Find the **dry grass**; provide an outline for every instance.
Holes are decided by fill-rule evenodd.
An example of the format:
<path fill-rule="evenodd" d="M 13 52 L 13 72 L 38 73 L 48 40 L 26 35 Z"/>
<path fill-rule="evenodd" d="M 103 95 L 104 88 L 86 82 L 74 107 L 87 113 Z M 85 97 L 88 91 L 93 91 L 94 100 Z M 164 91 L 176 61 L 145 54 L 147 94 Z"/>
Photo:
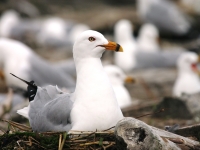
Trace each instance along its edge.
<path fill-rule="evenodd" d="M 61 150 L 86 149 L 97 150 L 117 149 L 117 144 L 116 146 L 114 131 L 110 130 L 107 130 L 100 132 L 99 131 L 93 132 L 73 131 L 69 134 L 65 132 L 51 132 L 37 133 L 32 131 L 31 128 L 25 125 L 21 124 L 11 121 L 6 120 L 2 120 L 3 122 L 7 122 L 8 123 L 8 127 L 7 131 L 2 131 L 3 133 L 0 137 L 0 149 L 5 150 L 12 149 L 23 150 L 30 149 L 28 150 L 39 149 L 45 149 L 52 150 L 56 149 Z"/>

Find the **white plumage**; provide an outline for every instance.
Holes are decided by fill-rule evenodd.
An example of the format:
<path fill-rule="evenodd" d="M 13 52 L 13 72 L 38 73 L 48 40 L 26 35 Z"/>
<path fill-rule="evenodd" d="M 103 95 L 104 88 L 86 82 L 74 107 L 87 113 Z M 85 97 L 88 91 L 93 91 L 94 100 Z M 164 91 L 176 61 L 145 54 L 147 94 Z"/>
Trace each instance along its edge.
<path fill-rule="evenodd" d="M 126 72 L 129 72 L 133 70 L 133 69 L 148 68 L 174 67 L 176 63 L 177 58 L 181 55 L 182 51 L 161 51 L 147 50 L 139 49 L 138 45 L 135 40 L 132 34 L 133 34 L 131 22 L 127 20 L 121 20 L 116 23 L 114 30 L 115 34 L 115 38 L 118 43 L 122 45 L 124 49 L 124 53 L 122 55 L 116 54 L 114 56 L 114 63 Z M 148 42 L 151 42 L 151 38 L 150 41 Z"/>
<path fill-rule="evenodd" d="M 131 96 L 130 95 L 128 91 L 125 87 L 124 85 L 125 81 L 127 78 L 127 77 L 123 71 L 118 67 L 114 65 L 106 65 L 108 66 L 104 66 L 104 68 L 110 80 L 114 91 L 119 105 L 121 109 L 122 108 L 123 108 L 131 104 L 132 102 Z"/>
<path fill-rule="evenodd" d="M 200 92 L 200 83 L 197 66 L 198 60 L 198 55 L 192 52 L 186 52 L 180 56 L 177 62 L 178 76 L 175 82 L 173 89 L 173 94 L 176 96 L 180 96 L 184 93 L 189 94 L 193 94 L 199 92 Z"/>
<path fill-rule="evenodd" d="M 159 51 L 160 49 L 158 42 L 159 36 L 159 32 L 157 28 L 152 24 L 144 24 L 141 28 L 139 32 L 139 35 L 137 39 L 137 45 L 139 50 L 142 51 L 152 52 L 153 51 Z"/>
<path fill-rule="evenodd" d="M 5 77 L 6 83 L 8 86 L 17 87 L 24 89 L 26 89 L 26 85 L 10 75 L 10 73 L 12 73 L 24 79 L 29 81 L 33 80 L 35 81 L 37 85 L 42 86 L 50 84 L 56 85 L 56 83 L 59 87 L 63 87 L 70 88 L 74 89 L 75 85 L 75 81 L 74 80 L 68 72 L 67 74 L 67 65 L 66 63 L 66 68 L 62 66 L 54 64 L 51 64 L 40 57 L 32 51 L 29 47 L 22 43 L 18 41 L 5 38 L 0 38 L 0 71 L 3 70 L 3 73 Z M 64 79 L 67 82 L 63 82 Z"/>

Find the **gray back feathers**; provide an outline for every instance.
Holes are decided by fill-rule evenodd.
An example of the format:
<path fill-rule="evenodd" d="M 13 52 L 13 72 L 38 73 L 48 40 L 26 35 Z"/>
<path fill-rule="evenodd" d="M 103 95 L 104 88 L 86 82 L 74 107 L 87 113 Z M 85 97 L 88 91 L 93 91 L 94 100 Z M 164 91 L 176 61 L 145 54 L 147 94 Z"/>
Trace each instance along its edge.
<path fill-rule="evenodd" d="M 72 100 L 71 99 L 71 94 L 65 93 L 64 93 L 56 87 L 58 86 L 52 86 L 50 85 L 43 88 L 38 87 L 38 90 L 36 95 L 34 99 L 30 104 L 29 115 L 29 120 L 30 124 L 33 128 L 34 131 L 44 131 L 42 132 L 49 131 L 53 131 L 51 130 L 58 131 L 69 131 L 71 128 L 70 114 L 73 104 Z"/>

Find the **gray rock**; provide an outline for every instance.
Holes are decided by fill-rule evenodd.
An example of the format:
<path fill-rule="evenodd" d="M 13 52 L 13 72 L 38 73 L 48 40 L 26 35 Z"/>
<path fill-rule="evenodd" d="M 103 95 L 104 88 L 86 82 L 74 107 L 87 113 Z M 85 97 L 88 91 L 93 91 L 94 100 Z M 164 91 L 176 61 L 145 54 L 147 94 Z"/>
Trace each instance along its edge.
<path fill-rule="evenodd" d="M 155 112 L 156 112 L 161 109 L 165 109 L 165 111 L 161 113 L 157 113 L 153 116 L 156 117 L 163 117 L 180 118 L 185 119 L 200 118 L 200 93 L 194 93 L 196 94 L 187 95 L 189 94 L 184 94 L 180 97 L 166 97 L 160 102 L 155 110 Z"/>

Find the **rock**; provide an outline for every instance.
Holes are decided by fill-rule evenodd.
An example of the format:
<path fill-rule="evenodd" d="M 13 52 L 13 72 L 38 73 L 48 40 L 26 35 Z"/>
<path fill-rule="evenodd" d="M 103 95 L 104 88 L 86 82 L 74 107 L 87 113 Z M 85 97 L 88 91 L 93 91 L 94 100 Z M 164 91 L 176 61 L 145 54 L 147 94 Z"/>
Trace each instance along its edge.
<path fill-rule="evenodd" d="M 158 105 L 155 110 L 156 113 L 159 110 L 164 108 L 165 110 L 164 112 L 155 114 L 154 117 L 166 117 L 186 119 L 190 119 L 198 117 L 199 119 L 200 115 L 200 93 L 196 93 L 196 94 L 189 95 L 185 94 L 181 97 L 165 97 Z"/>
<path fill-rule="evenodd" d="M 191 149 L 198 149 L 200 145 L 199 146 L 199 142 L 180 136 L 160 129 L 150 126 L 143 122 L 133 118 L 127 117 L 125 117 L 125 118 L 118 122 L 118 123 L 115 128 L 116 142 L 116 143 L 119 148 L 119 149 L 126 150 L 124 149 L 133 150 L 147 150 L 145 149 L 152 150 L 180 150 L 182 146 L 183 147 L 187 147 Z"/>

